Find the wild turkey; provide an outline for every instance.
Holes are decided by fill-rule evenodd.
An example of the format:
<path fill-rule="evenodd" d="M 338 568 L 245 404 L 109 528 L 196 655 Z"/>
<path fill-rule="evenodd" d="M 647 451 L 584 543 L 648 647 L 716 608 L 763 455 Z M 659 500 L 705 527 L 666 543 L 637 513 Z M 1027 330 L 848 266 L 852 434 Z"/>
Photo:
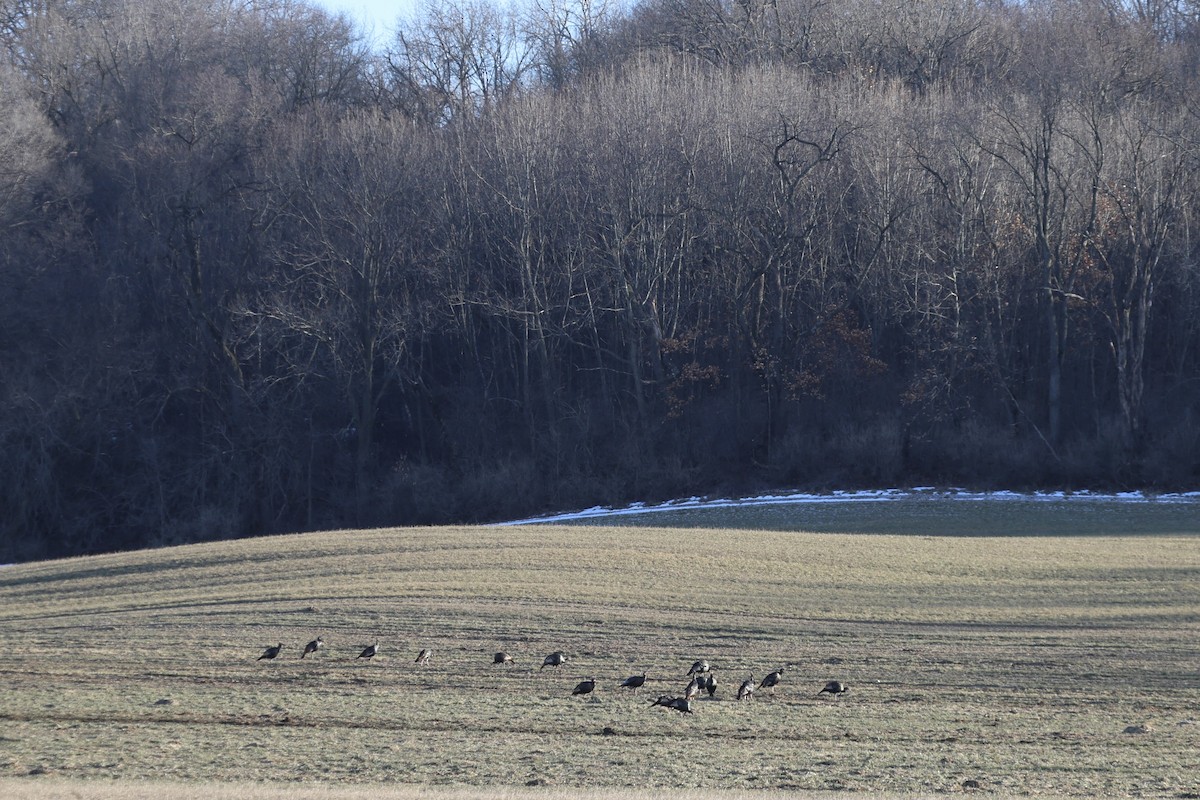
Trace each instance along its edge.
<path fill-rule="evenodd" d="M 769 688 L 773 695 L 774 689 L 781 681 L 783 672 L 783 667 L 767 675 L 760 684 L 758 688 Z"/>
<path fill-rule="evenodd" d="M 690 701 L 685 698 L 679 698 L 667 695 L 662 695 L 651 703 L 652 706 L 660 706 L 673 709 L 681 712 L 690 714 L 693 713 Z"/>
<path fill-rule="evenodd" d="M 644 685 L 646 678 L 646 674 L 644 674 L 631 676 L 625 679 L 620 685 L 620 687 L 629 688 L 635 691 Z"/>
<path fill-rule="evenodd" d="M 546 656 L 541 667 L 540 666 L 539 671 L 547 666 L 558 667 L 567 662 L 567 658 L 561 651 L 557 651 Z"/>
<path fill-rule="evenodd" d="M 690 700 L 695 699 L 699 694 L 704 684 L 704 680 L 698 675 L 690 681 L 685 690 L 685 699 Z"/>
<path fill-rule="evenodd" d="M 275 646 L 270 646 L 266 648 L 261 656 L 256 660 L 269 660 L 274 659 L 281 653 L 282 643 L 280 643 Z"/>
<path fill-rule="evenodd" d="M 737 694 L 738 701 L 752 699 L 755 688 L 753 674 L 751 673 L 748 679 L 741 684 Z"/>
<path fill-rule="evenodd" d="M 369 660 L 370 659 L 377 655 L 379 647 L 379 643 L 377 639 L 376 642 L 364 648 L 357 658 L 361 659 L 364 658 Z"/>
<path fill-rule="evenodd" d="M 594 691 L 596 684 L 594 677 L 590 677 L 576 685 L 572 693 L 573 696 L 578 695 L 590 694 Z"/>
<path fill-rule="evenodd" d="M 848 686 L 839 681 L 832 680 L 827 682 L 823 688 L 817 693 L 818 696 L 825 693 L 828 693 L 832 695 L 837 695 L 848 692 Z"/>
<path fill-rule="evenodd" d="M 689 676 L 693 675 L 706 673 L 710 671 L 710 666 L 708 662 L 704 660 L 695 661 L 687 673 Z"/>
<path fill-rule="evenodd" d="M 430 659 L 432 655 L 432 649 L 425 648 L 420 651 L 415 660 L 415 663 L 422 664 L 427 663 Z"/>
<path fill-rule="evenodd" d="M 683 698 L 675 698 L 669 703 L 669 707 L 681 712 L 691 714 L 693 712 L 690 700 Z"/>
<path fill-rule="evenodd" d="M 305 646 L 301 656 L 302 659 L 311 653 L 316 653 L 324 644 L 322 637 L 318 636 L 317 638 L 307 643 Z"/>
<path fill-rule="evenodd" d="M 717 686 L 717 681 L 714 673 L 710 671 L 708 674 L 704 684 L 704 688 L 707 692 L 710 699 L 715 697 L 715 693 Z"/>
<path fill-rule="evenodd" d="M 513 659 L 508 653 L 502 651 L 494 653 L 494 664 L 503 664 L 512 663 Z"/>

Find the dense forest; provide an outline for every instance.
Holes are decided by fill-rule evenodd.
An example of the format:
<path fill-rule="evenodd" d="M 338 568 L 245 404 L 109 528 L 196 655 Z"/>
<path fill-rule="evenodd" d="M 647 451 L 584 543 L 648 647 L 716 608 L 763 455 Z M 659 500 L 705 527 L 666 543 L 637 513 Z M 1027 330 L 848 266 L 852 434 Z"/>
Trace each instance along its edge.
<path fill-rule="evenodd" d="M 955 483 L 980 487 L 1194 488 L 1200 481 L 1200 6 L 1198 0 L 641 0 L 631 5 L 599 0 L 426 0 L 382 43 L 304 0 L 0 0 L 0 561 L 319 528 L 493 520 L 547 510 L 718 491 Z"/>

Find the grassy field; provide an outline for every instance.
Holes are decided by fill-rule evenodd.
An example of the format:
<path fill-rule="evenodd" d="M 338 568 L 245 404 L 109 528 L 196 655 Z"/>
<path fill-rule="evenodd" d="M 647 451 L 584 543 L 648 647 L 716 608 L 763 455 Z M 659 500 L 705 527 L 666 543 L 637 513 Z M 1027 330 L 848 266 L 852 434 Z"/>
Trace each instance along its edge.
<path fill-rule="evenodd" d="M 204 797 L 658 798 L 771 797 L 767 790 L 848 796 L 1011 795 L 1200 797 L 1200 512 L 1170 523 L 1125 509 L 1124 534 L 1053 536 L 1058 519 L 1042 506 L 1001 511 L 966 506 L 928 517 L 921 536 L 718 528 L 554 526 L 410 529 L 306 534 L 0 568 L 0 797 L 100 797 L 116 800 L 163 796 Z M 698 701 L 691 716 L 650 706 L 659 693 L 681 694 L 693 659 L 712 661 L 719 681 L 716 698 Z M 779 690 L 741 704 L 732 698 L 738 682 L 783 667 Z M 998 514 L 1024 535 L 967 536 L 975 514 Z M 616 687 L 621 679 L 645 671 L 648 685 L 636 695 Z M 599 681 L 594 696 L 573 697 L 570 690 L 586 675 Z M 559 669 L 539 669 L 543 656 L 559 649 L 570 659 Z M 851 685 L 839 698 L 815 694 L 831 678 Z M 302 645 L 319 634 L 327 649 L 301 660 Z M 369 662 L 355 656 L 378 638 L 381 654 Z M 283 643 L 279 659 L 258 661 L 265 646 Z M 497 649 L 514 654 L 512 665 L 492 665 Z M 429 664 L 412 663 L 423 646 L 435 651 Z"/>

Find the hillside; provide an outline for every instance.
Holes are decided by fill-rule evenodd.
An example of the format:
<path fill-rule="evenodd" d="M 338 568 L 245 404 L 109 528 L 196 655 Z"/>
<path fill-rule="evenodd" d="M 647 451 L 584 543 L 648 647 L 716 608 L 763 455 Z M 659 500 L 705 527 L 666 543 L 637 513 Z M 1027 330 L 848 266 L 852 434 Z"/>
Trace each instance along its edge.
<path fill-rule="evenodd" d="M 906 536 L 710 529 L 531 526 L 515 528 L 380 529 L 245 540 L 15 566 L 0 570 L 0 672 L 4 685 L 0 785 L 33 792 L 85 779 L 91 788 L 151 780 L 277 784 L 301 781 L 334 784 L 653 789 L 776 789 L 862 793 L 987 791 L 1021 795 L 1185 797 L 1200 791 L 1193 769 L 1200 738 L 1196 668 L 1200 635 L 1200 542 L 1194 529 L 1167 535 L 996 537 Z M 683 693 L 689 664 L 709 659 L 719 682 L 715 698 L 695 700 L 690 716 L 650 706 L 651 697 Z M 733 699 L 738 683 L 783 667 L 782 684 L 745 703 Z M 648 685 L 636 695 L 616 687 L 622 678 L 646 672 Z M 573 698 L 571 687 L 588 675 L 598 679 L 594 695 Z M 832 678 L 851 687 L 842 697 L 816 694 Z M 320 634 L 328 646 L 302 660 L 302 645 Z M 538 668 L 553 650 L 569 657 L 560 669 Z M 276 660 L 258 660 L 267 645 L 284 645 Z M 378 639 L 380 654 L 369 661 L 356 656 Z M 493 665 L 498 650 L 513 654 L 513 665 Z M 421 648 L 433 649 L 429 664 L 413 663 Z"/>
<path fill-rule="evenodd" d="M 1200 486 L 1200 38 L 1196 0 L 736 0 L 425 0 L 383 41 L 308 0 L 9 0 L 0 24 L 0 563 L 331 528 L 487 523 L 563 509 L 725 492 L 955 484 L 980 488 L 1181 491 Z"/>

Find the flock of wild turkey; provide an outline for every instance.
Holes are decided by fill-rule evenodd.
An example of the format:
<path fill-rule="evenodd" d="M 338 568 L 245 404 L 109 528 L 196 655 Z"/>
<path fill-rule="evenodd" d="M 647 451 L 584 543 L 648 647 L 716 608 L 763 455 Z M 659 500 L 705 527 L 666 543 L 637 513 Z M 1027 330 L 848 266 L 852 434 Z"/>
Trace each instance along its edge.
<path fill-rule="evenodd" d="M 717 688 L 717 682 L 712 666 L 706 660 L 696 660 L 686 674 L 690 679 L 682 696 L 660 695 L 650 705 L 668 708 L 684 713 L 693 714 L 692 701 L 705 692 L 714 699 Z M 780 668 L 770 673 L 756 686 L 753 674 L 740 684 L 736 697 L 739 701 L 752 699 L 756 689 L 767 689 L 773 694 L 776 686 L 781 683 L 784 669 Z M 588 677 L 573 688 L 572 695 L 588 695 L 595 691 L 598 681 L 593 677 Z M 557 668 L 567 662 L 568 658 L 562 651 L 556 651 L 545 657 L 539 671 L 547 666 Z M 839 695 L 848 691 L 848 686 L 840 681 L 830 680 L 817 694 Z M 617 686 L 635 691 L 643 687 L 647 679 L 646 673 L 627 678 Z M 322 636 L 306 643 L 300 656 L 301 660 L 325 647 Z M 282 653 L 283 643 L 266 648 L 258 660 L 273 660 Z M 361 650 L 357 658 L 369 660 L 378 654 L 380 645 L 377 641 Z M 493 664 L 509 664 L 514 661 L 510 654 L 502 651 L 494 653 Z M 434 655 L 430 648 L 422 648 L 416 657 L 415 664 L 427 663 Z"/>

